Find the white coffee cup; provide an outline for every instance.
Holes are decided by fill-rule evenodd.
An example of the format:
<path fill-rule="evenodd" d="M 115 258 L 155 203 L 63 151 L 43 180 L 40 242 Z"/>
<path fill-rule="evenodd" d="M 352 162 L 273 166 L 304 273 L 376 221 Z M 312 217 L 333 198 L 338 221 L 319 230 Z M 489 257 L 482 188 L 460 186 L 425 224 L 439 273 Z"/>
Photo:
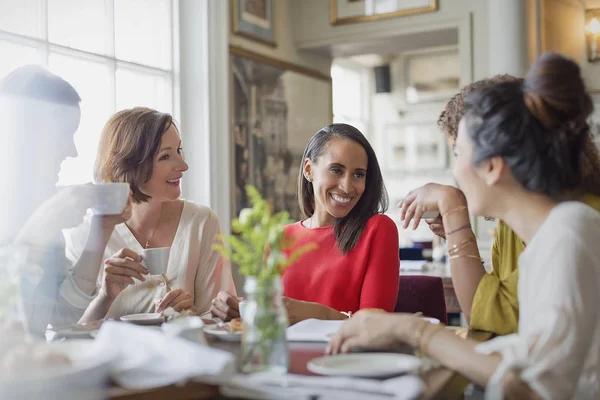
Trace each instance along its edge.
<path fill-rule="evenodd" d="M 92 185 L 92 195 L 94 196 L 92 209 L 95 215 L 118 215 L 122 213 L 126 205 L 129 196 L 130 188 L 129 183 L 117 182 L 119 183 L 100 183 Z"/>
<path fill-rule="evenodd" d="M 168 264 L 170 249 L 169 247 L 163 247 L 161 248 L 154 248 L 144 249 L 142 252 L 142 256 L 143 260 L 142 263 L 151 275 L 157 275 L 166 273 Z"/>

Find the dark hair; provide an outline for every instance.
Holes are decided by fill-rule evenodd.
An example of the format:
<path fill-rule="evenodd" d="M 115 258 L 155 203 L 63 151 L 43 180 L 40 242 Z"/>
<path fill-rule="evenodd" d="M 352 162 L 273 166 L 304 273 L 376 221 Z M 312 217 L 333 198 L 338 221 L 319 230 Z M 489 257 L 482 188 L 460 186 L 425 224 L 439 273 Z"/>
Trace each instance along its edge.
<path fill-rule="evenodd" d="M 68 82 L 44 68 L 36 65 L 27 65 L 18 68 L 6 75 L 0 82 L 0 94 L 16 97 L 20 97 L 44 101 L 71 106 L 77 106 L 81 100 L 76 90 Z"/>
<path fill-rule="evenodd" d="M 347 254 L 357 244 L 369 218 L 378 213 L 384 213 L 388 206 L 388 195 L 386 190 L 378 161 L 374 151 L 367 139 L 358 129 L 348 124 L 337 123 L 323 127 L 312 137 L 307 145 L 300 163 L 300 168 L 298 182 L 298 195 L 300 210 L 305 218 L 312 216 L 315 210 L 315 201 L 312 183 L 307 180 L 303 172 L 304 162 L 307 158 L 313 162 L 317 162 L 331 140 L 335 138 L 350 140 L 362 146 L 367 154 L 368 163 L 366 175 L 366 186 L 363 194 L 358 202 L 346 217 L 335 220 L 334 230 L 338 246 L 343 254 Z"/>
<path fill-rule="evenodd" d="M 498 83 L 511 82 L 522 82 L 523 78 L 518 78 L 507 74 L 503 74 L 484 79 L 467 84 L 456 94 L 450 99 L 441 113 L 438 119 L 437 124 L 440 130 L 447 135 L 453 143 L 456 139 L 459 124 L 465 113 L 465 102 L 467 97 L 470 93 Z"/>
<path fill-rule="evenodd" d="M 133 195 L 133 201 L 137 203 L 147 202 L 151 197 L 140 190 L 140 185 L 149 181 L 153 171 L 153 160 L 159 149 L 162 137 L 171 126 L 175 126 L 172 116 L 149 108 L 141 107 L 137 107 L 130 109 L 122 110 L 113 115 L 104 126 L 101 136 L 94 168 L 94 177 L 97 182 L 129 182 Z"/>
<path fill-rule="evenodd" d="M 577 188 L 580 183 L 581 157 L 584 144 L 590 133 L 587 119 L 593 111 L 593 104 L 585 89 L 578 65 L 566 57 L 552 53 L 546 53 L 537 60 L 522 83 L 518 81 L 495 84 L 470 94 L 465 103 L 467 131 L 473 142 L 473 161 L 476 165 L 485 160 L 494 157 L 502 157 L 511 169 L 513 175 L 526 189 L 557 198 L 561 193 Z"/>

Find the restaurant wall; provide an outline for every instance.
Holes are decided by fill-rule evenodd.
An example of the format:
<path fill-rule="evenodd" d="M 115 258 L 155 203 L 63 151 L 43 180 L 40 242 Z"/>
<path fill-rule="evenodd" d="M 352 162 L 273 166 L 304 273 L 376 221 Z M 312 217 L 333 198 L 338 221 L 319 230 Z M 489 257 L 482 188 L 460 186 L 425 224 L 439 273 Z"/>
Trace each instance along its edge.
<path fill-rule="evenodd" d="M 304 0 L 292 2 L 294 36 L 298 48 L 303 49 L 320 48 L 358 41 L 373 40 L 377 39 L 452 27 L 467 19 L 472 32 L 468 39 L 469 43 L 465 43 L 472 51 L 473 78 L 478 79 L 487 76 L 488 68 L 487 1 L 481 0 L 439 0 L 439 10 L 435 12 L 369 22 L 361 22 L 338 25 L 331 25 L 329 19 L 329 0 Z"/>
<path fill-rule="evenodd" d="M 299 49 L 297 45 L 297 39 L 293 27 L 296 23 L 296 17 L 293 12 L 292 4 L 296 3 L 296 7 L 305 1 L 289 0 L 275 0 L 275 26 L 276 46 L 274 47 L 261 43 L 245 37 L 230 33 L 229 40 L 230 45 L 238 46 L 262 55 L 298 65 L 307 68 L 317 70 L 326 75 L 330 75 L 331 57 L 325 55 L 321 55 Z"/>

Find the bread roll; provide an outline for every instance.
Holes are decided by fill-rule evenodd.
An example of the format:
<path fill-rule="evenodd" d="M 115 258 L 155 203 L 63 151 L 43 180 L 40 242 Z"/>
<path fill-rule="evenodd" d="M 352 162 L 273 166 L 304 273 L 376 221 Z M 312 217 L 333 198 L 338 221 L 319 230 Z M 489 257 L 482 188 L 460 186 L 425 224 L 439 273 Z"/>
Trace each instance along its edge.
<path fill-rule="evenodd" d="M 230 324 L 230 328 L 232 332 L 241 332 L 243 329 L 242 322 L 240 318 L 235 318 L 231 320 Z"/>

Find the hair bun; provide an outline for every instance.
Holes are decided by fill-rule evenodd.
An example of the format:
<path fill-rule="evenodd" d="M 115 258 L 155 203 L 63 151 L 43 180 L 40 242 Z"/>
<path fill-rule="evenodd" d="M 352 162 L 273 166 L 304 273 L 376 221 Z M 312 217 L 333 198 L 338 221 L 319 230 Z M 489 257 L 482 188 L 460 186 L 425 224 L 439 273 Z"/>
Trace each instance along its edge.
<path fill-rule="evenodd" d="M 579 66 L 571 59 L 556 53 L 546 53 L 539 57 L 530 69 L 523 84 L 524 101 L 528 109 L 539 122 L 550 129 L 565 128 L 567 132 L 577 133 L 581 131 L 593 109 L 593 103 L 585 88 Z"/>

